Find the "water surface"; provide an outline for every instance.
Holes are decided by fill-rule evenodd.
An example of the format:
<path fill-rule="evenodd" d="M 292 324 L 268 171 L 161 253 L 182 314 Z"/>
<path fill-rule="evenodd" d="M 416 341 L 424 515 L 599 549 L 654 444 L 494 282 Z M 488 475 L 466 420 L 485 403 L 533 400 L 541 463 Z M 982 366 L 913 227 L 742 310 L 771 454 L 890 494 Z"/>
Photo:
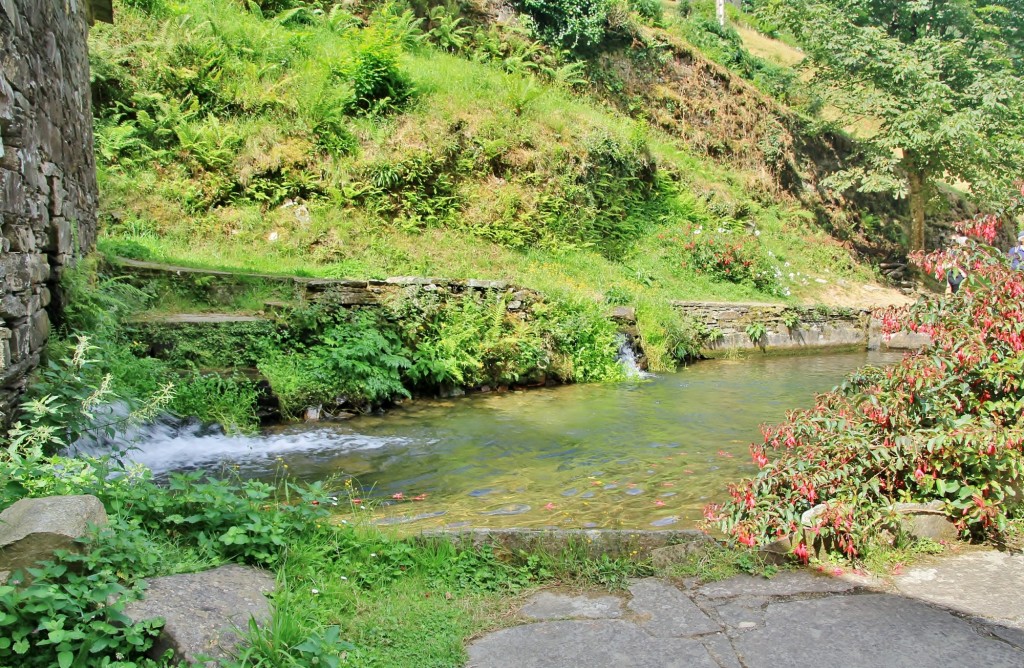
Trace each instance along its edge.
<path fill-rule="evenodd" d="M 364 416 L 336 425 L 304 425 L 276 429 L 256 437 L 228 437 L 185 429 L 166 429 L 149 434 L 132 457 L 159 472 L 188 469 L 219 471 L 228 465 L 244 477 L 271 478 L 285 473 L 303 480 L 329 480 L 332 489 L 342 490 L 345 479 L 353 479 L 356 498 L 375 499 L 368 507 L 376 522 L 417 529 L 440 526 L 641 528 L 666 526 L 691 527 L 700 519 L 705 503 L 722 500 L 727 482 L 755 472 L 748 453 L 749 442 L 760 440 L 759 424 L 783 420 L 788 409 L 811 406 L 815 394 L 832 388 L 850 371 L 866 364 L 888 364 L 900 358 L 898 354 L 852 353 L 706 361 L 643 381 L 602 385 L 583 385 L 409 403 L 378 416 Z"/>

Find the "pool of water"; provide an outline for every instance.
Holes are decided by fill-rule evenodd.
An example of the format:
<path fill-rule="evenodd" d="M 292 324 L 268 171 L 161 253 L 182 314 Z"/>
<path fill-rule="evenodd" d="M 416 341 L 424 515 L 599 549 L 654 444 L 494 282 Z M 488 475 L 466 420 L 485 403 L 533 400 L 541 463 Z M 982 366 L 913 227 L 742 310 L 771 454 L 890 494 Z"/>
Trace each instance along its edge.
<path fill-rule="evenodd" d="M 722 500 L 727 482 L 755 472 L 748 453 L 748 443 L 760 439 L 759 424 L 783 420 L 788 409 L 810 406 L 816 393 L 829 390 L 851 371 L 866 364 L 889 364 L 901 358 L 898 354 L 854 353 L 706 361 L 643 381 L 603 385 L 583 385 L 409 403 L 379 416 L 364 416 L 338 424 L 304 425 L 275 429 L 255 437 L 228 437 L 187 428 L 165 428 L 147 434 L 131 457 L 161 472 L 201 468 L 215 473 L 228 466 L 244 477 L 269 478 L 286 474 L 304 481 L 327 480 L 333 489 L 343 490 L 345 479 L 352 479 L 356 497 L 375 500 L 366 505 L 375 522 L 417 530 L 441 526 L 650 528 L 694 526 L 707 503 Z M 343 498 L 339 510 L 351 509 Z"/>

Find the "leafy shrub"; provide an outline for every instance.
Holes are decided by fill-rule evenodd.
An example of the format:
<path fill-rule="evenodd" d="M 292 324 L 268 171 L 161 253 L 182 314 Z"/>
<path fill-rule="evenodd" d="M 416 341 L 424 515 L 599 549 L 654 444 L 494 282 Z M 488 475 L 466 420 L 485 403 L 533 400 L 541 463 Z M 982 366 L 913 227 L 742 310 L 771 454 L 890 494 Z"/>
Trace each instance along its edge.
<path fill-rule="evenodd" d="M 642 17 L 651 21 L 657 22 L 661 20 L 663 15 L 663 7 L 660 0 L 630 0 L 629 3 L 630 8 Z"/>
<path fill-rule="evenodd" d="M 346 65 L 341 74 L 351 86 L 353 96 L 348 108 L 355 113 L 383 113 L 400 107 L 413 95 L 413 86 L 410 79 L 398 67 L 398 57 L 393 44 L 383 37 L 371 32 L 356 50 L 350 62 Z"/>
<path fill-rule="evenodd" d="M 133 661 L 132 666 L 158 666 L 144 657 L 159 632 L 160 623 L 157 619 L 134 623 L 122 613 L 126 602 L 138 594 L 119 583 L 113 571 L 105 567 L 83 568 L 85 558 L 70 553 L 54 560 L 12 575 L 8 584 L 0 585 L 0 625 L 4 630 L 0 643 L 0 663 L 35 668 L 106 665 L 115 659 Z"/>
<path fill-rule="evenodd" d="M 519 5 L 534 19 L 538 36 L 549 42 L 572 49 L 598 46 L 604 39 L 611 5 L 610 0 L 520 0 Z"/>
<path fill-rule="evenodd" d="M 395 331 L 369 311 L 354 311 L 340 316 L 340 321 L 326 329 L 305 352 L 286 353 L 278 350 L 259 362 L 258 368 L 267 378 L 285 413 L 293 415 L 307 407 L 322 404 L 336 406 L 345 405 L 362 410 L 409 394 L 402 383 L 402 372 L 410 366 L 409 353 Z"/>
<path fill-rule="evenodd" d="M 691 268 L 697 272 L 734 283 L 745 284 L 772 295 L 783 296 L 786 290 L 780 283 L 780 272 L 756 238 L 744 238 L 725 228 L 696 227 L 688 235 L 663 237 L 665 241 L 674 252 L 680 252 L 683 257 L 682 264 Z"/>
<path fill-rule="evenodd" d="M 623 370 L 617 361 L 619 343 L 619 335 L 616 325 L 606 318 L 597 304 L 585 302 L 560 301 L 535 310 L 541 327 L 553 355 L 552 370 L 557 378 L 578 382 L 596 382 L 622 379 Z"/>
<path fill-rule="evenodd" d="M 411 352 L 412 363 L 406 373 L 412 387 L 429 390 L 441 387 L 477 387 L 484 384 L 507 385 L 528 381 L 546 370 L 549 358 L 541 333 L 530 325 L 508 314 L 506 296 L 499 294 L 482 296 L 470 294 L 441 301 L 435 294 L 415 289 L 390 306 L 397 322 L 403 323 L 403 337 Z"/>
<path fill-rule="evenodd" d="M 752 547 L 792 536 L 797 556 L 807 559 L 810 543 L 850 559 L 862 558 L 881 540 L 884 529 L 898 530 L 894 503 L 939 501 L 964 534 L 981 537 L 1001 534 L 1008 518 L 1021 512 L 1020 481 L 1024 473 L 1024 426 L 1020 406 L 1024 398 L 1024 337 L 1020 323 L 1020 300 L 1024 293 L 1024 273 L 1011 270 L 1003 252 L 973 241 L 966 245 L 913 258 L 926 272 L 940 277 L 951 267 L 968 267 L 967 277 L 956 296 L 924 298 L 907 310 L 890 310 L 883 314 L 883 328 L 888 334 L 905 328 L 931 336 L 933 345 L 888 369 L 868 368 L 852 375 L 836 390 L 818 397 L 815 408 L 798 412 L 783 424 L 764 428 L 764 443 L 751 445 L 753 459 L 761 469 L 758 475 L 729 488 L 731 499 L 721 507 L 709 507 L 705 516 L 736 541 Z M 995 230 L 985 224 L 963 230 L 990 241 Z M 801 518 L 814 507 L 807 526 Z"/>
<path fill-rule="evenodd" d="M 220 424 L 227 433 L 250 432 L 256 429 L 259 424 L 256 408 L 259 394 L 255 382 L 239 375 L 225 376 L 218 374 L 196 374 L 186 381 L 177 385 L 170 409 L 180 416 L 195 417 L 204 422 Z"/>

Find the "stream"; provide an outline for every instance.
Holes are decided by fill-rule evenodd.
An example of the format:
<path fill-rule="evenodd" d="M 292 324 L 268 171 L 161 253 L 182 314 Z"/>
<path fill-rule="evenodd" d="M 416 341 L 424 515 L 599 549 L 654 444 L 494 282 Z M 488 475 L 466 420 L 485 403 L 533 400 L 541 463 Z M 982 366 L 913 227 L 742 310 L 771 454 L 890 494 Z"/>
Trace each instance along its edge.
<path fill-rule="evenodd" d="M 519 527 L 610 528 L 693 527 L 701 518 L 704 504 L 723 500 L 726 483 L 757 471 L 748 454 L 748 443 L 761 440 L 759 424 L 783 420 L 788 409 L 811 406 L 815 394 L 832 388 L 850 372 L 866 364 L 883 365 L 899 361 L 901 353 L 858 353 L 758 357 L 700 362 L 675 372 L 617 384 L 592 384 L 408 402 L 381 415 L 362 416 L 337 424 L 308 424 L 274 428 L 256 436 L 229 436 L 187 425 L 156 425 L 140 435 L 128 458 L 148 465 L 159 475 L 182 470 L 229 472 L 248 478 L 271 479 L 287 476 L 305 481 L 324 481 L 340 495 L 339 511 L 370 514 L 370 521 L 411 530 L 440 527 Z M 349 505 L 345 491 L 363 501 Z"/>

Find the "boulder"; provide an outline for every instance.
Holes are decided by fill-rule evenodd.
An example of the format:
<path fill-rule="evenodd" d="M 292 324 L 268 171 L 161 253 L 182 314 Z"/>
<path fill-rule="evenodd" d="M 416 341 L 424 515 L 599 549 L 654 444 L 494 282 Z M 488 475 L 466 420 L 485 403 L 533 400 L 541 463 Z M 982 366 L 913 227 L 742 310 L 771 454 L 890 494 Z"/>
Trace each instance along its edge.
<path fill-rule="evenodd" d="M 90 525 L 102 526 L 108 522 L 104 506 L 96 497 L 88 495 L 20 499 L 0 514 L 0 571 L 24 568 L 52 558 L 55 550 L 77 550 L 77 542 L 87 535 Z"/>
<path fill-rule="evenodd" d="M 634 307 L 628 306 L 615 306 L 610 313 L 610 319 L 631 324 L 636 322 L 636 312 Z"/>
<path fill-rule="evenodd" d="M 227 565 L 204 572 L 160 577 L 149 580 L 144 600 L 128 603 L 124 613 L 135 623 L 154 618 L 164 619 L 165 625 L 151 652 L 153 656 L 159 656 L 171 649 L 176 660 L 191 664 L 199 660 L 228 658 L 241 640 L 239 632 L 245 633 L 251 618 L 261 624 L 269 620 L 271 612 L 267 596 L 274 591 L 274 576 L 266 572 L 240 565 Z"/>
<path fill-rule="evenodd" d="M 900 516 L 903 530 L 915 539 L 928 539 L 938 542 L 953 542 L 958 539 L 959 533 L 956 527 L 946 514 L 944 505 L 942 501 L 933 501 L 927 504 L 917 503 L 901 503 L 895 504 L 894 509 Z"/>

